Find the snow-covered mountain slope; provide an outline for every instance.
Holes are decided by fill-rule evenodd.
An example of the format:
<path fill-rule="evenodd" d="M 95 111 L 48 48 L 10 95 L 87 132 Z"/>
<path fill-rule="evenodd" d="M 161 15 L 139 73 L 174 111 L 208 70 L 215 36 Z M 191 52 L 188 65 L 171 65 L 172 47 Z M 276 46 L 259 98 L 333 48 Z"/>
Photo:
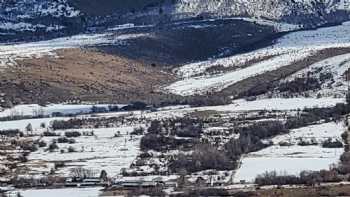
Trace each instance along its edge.
<path fill-rule="evenodd" d="M 83 25 L 80 16 L 81 15 L 80 11 L 69 5 L 66 0 L 0 0 L 0 29 L 1 41 L 6 41 L 6 39 L 16 38 L 21 39 L 21 37 L 30 36 L 39 38 L 42 36 L 47 37 L 52 33 L 56 33 L 60 35 L 71 32 L 74 33 L 81 31 Z"/>
<path fill-rule="evenodd" d="M 251 52 L 224 58 L 194 63 L 185 65 L 175 70 L 182 79 L 166 87 L 165 90 L 175 94 L 186 95 L 205 94 L 211 92 L 218 92 L 230 86 L 246 79 L 260 75 L 267 72 L 279 69 L 308 58 L 325 49 L 336 48 L 345 48 L 350 46 L 349 39 L 349 22 L 342 25 L 318 29 L 317 30 L 303 31 L 291 33 L 277 40 L 274 45 Z M 210 68 L 221 67 L 230 71 L 218 74 L 212 74 L 207 72 Z M 345 58 L 336 65 L 343 65 L 342 72 L 336 78 L 342 79 L 342 75 L 347 69 L 342 62 L 347 62 Z M 253 62 L 257 59 L 257 63 L 250 64 L 249 62 Z M 324 65 L 324 63 L 318 63 Z"/>
<path fill-rule="evenodd" d="M 176 13 L 188 13 L 196 15 L 201 14 L 212 14 L 217 16 L 238 15 L 253 17 L 265 18 L 273 20 L 280 20 L 293 23 L 308 24 L 315 23 L 313 24 L 324 23 L 324 20 L 330 22 L 338 20 L 336 19 L 341 19 L 343 12 L 349 9 L 349 4 L 348 0 L 274 0 L 241 0 L 237 1 L 227 0 L 218 0 L 214 1 L 210 0 L 180 0 L 178 4 L 176 4 Z M 333 16 L 337 15 L 337 17 Z"/>
<path fill-rule="evenodd" d="M 72 33 L 98 27 L 103 28 L 107 26 L 131 22 L 143 24 L 158 23 L 167 23 L 168 21 L 188 19 L 195 17 L 206 18 L 215 18 L 244 16 L 250 18 L 259 18 L 302 25 L 306 27 L 313 27 L 325 24 L 341 22 L 349 18 L 350 3 L 349 0 L 234 0 L 154 0 L 150 1 L 140 0 L 130 2 L 106 0 L 102 3 L 95 0 L 88 0 L 84 1 L 78 0 L 0 0 L 0 34 L 4 36 L 9 36 L 15 33 L 22 32 L 51 32 Z"/>

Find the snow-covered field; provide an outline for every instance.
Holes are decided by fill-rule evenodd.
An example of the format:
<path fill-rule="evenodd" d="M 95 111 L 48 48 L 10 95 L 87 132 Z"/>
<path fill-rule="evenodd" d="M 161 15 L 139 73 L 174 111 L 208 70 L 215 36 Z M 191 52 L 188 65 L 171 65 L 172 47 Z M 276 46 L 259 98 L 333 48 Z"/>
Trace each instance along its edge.
<path fill-rule="evenodd" d="M 295 110 L 307 108 L 312 108 L 317 107 L 322 108 L 335 106 L 338 103 L 344 103 L 346 99 L 336 98 L 318 98 L 320 99 L 314 98 L 272 98 L 270 99 L 263 99 L 252 101 L 247 101 L 243 99 L 235 100 L 234 99 L 233 104 L 218 106 L 214 106 L 194 108 L 196 110 L 201 111 L 205 110 L 226 111 L 234 112 L 245 111 L 268 110 Z"/>
<path fill-rule="evenodd" d="M 17 191 L 24 197 L 97 197 L 101 194 L 100 190 L 104 188 L 65 188 L 63 189 L 39 189 L 21 190 Z"/>
<path fill-rule="evenodd" d="M 85 129 L 68 130 L 70 131 L 89 132 L 94 131 L 94 136 L 83 136 L 75 138 L 76 143 L 72 144 L 58 144 L 59 148 L 56 152 L 50 152 L 42 148 L 37 151 L 30 154 L 28 158 L 29 162 L 26 164 L 35 172 L 49 172 L 55 161 L 65 161 L 67 165 L 56 172 L 68 176 L 71 168 L 82 167 L 94 170 L 106 170 L 109 175 L 114 176 L 118 174 L 122 168 L 127 168 L 132 163 L 139 153 L 139 145 L 141 136 L 137 136 L 131 137 L 129 134 L 134 128 L 146 125 L 138 125 L 128 126 L 122 125 L 111 128 Z M 155 112 L 142 112 L 138 111 L 132 112 L 117 112 L 78 116 L 81 118 L 87 117 L 102 118 L 124 116 L 132 118 L 145 118 L 149 120 L 158 119 L 181 117 L 196 111 L 211 111 L 239 113 L 244 113 L 249 111 L 270 110 L 295 110 L 314 107 L 329 107 L 344 101 L 343 99 L 325 98 L 316 99 L 312 98 L 302 98 L 280 99 L 263 99 L 254 101 L 236 100 L 230 105 L 191 108 L 190 106 L 179 106 L 163 108 Z M 52 118 L 30 119 L 0 122 L 0 130 L 11 129 L 18 129 L 24 132 L 26 127 L 30 122 L 34 131 L 33 134 L 42 134 L 47 128 L 41 128 L 42 122 L 48 127 L 53 120 L 66 120 L 70 117 L 54 117 Z M 41 108 L 42 113 L 48 114 L 58 110 L 63 113 L 72 113 L 89 112 L 91 105 L 53 105 Z M 35 105 L 31 106 L 19 106 L 26 114 L 31 115 L 33 110 L 40 106 Z M 38 137 L 33 138 L 39 138 L 50 144 L 54 138 L 52 137 Z M 67 153 L 68 149 L 71 145 L 77 152 Z M 290 135 L 304 135 L 297 130 Z M 342 132 L 334 126 L 331 131 L 335 132 Z M 119 130 L 121 137 L 115 137 L 115 135 Z M 63 136 L 65 131 L 56 131 Z M 276 140 L 280 138 L 281 141 L 285 136 L 279 136 Z M 334 136 L 340 136 L 340 133 L 335 133 Z M 325 131 L 321 136 L 326 136 Z M 64 154 L 59 151 L 64 149 Z"/>
<path fill-rule="evenodd" d="M 304 127 L 292 130 L 289 134 L 277 136 L 271 140 L 275 143 L 273 144 L 278 144 L 279 142 L 286 141 L 295 144 L 297 143 L 299 139 L 303 139 L 314 138 L 317 142 L 321 143 L 329 138 L 342 140 L 341 139 L 340 135 L 344 132 L 345 128 L 345 127 L 342 122 L 338 123 L 332 122 L 328 123 L 326 123 L 308 126 L 309 127 Z"/>
<path fill-rule="evenodd" d="M 251 52 L 237 55 L 229 57 L 188 64 L 176 69 L 175 71 L 182 79 L 164 88 L 164 90 L 175 94 L 184 95 L 188 95 L 203 94 L 207 92 L 214 92 L 219 91 L 229 86 L 245 79 L 271 71 L 291 64 L 294 62 L 305 59 L 318 51 L 329 48 L 342 47 L 350 47 L 350 23 L 343 23 L 342 25 L 317 29 L 315 30 L 301 31 L 288 34 L 277 40 L 275 44 L 271 46 Z M 205 70 L 214 66 L 232 67 L 233 71 L 229 71 L 225 73 L 216 75 L 207 75 Z M 250 61 L 259 59 L 267 59 L 251 65 L 245 65 Z"/>
<path fill-rule="evenodd" d="M 41 125 L 42 124 L 46 124 L 44 125 L 49 126 L 52 121 L 57 120 L 67 120 L 70 118 L 66 117 L 56 117 L 52 118 L 43 118 L 31 119 L 27 119 L 11 121 L 1 121 L 0 124 L 0 130 L 6 130 L 13 129 L 17 129 L 21 131 L 25 131 L 26 126 L 29 124 L 31 124 L 35 134 L 35 132 L 42 132 Z"/>
<path fill-rule="evenodd" d="M 90 104 L 51 104 L 46 106 L 42 106 L 35 104 L 31 104 L 33 105 L 18 105 L 11 108 L 0 111 L 0 117 L 26 116 L 37 116 L 39 115 L 50 116 L 54 113 L 59 113 L 63 115 L 71 115 L 78 114 L 89 113 L 92 111 L 92 107 L 95 106 L 100 108 L 104 108 L 108 109 L 109 105 L 105 104 L 98 104 L 94 105 Z M 122 105 L 117 105 L 120 106 L 124 106 Z"/>
<path fill-rule="evenodd" d="M 298 175 L 301 171 L 308 170 L 314 170 L 329 169 L 330 165 L 339 163 L 340 155 L 344 152 L 343 148 L 322 148 L 321 145 L 304 146 L 300 146 L 296 144 L 300 139 L 306 140 L 313 137 L 319 143 L 329 138 L 338 139 L 346 127 L 341 123 L 330 122 L 301 128 L 293 130 L 289 134 L 278 136 L 272 139 L 274 145 L 259 151 L 248 154 L 242 160 L 242 164 L 235 174 L 235 181 L 245 180 L 250 182 L 254 180 L 257 175 L 272 171 L 282 174 L 289 174 Z M 279 142 L 290 142 L 292 146 L 279 146 Z"/>
<path fill-rule="evenodd" d="M 64 168 L 60 169 L 57 173 L 67 176 L 70 174 L 70 169 L 82 167 L 86 169 L 90 169 L 99 173 L 101 170 L 105 170 L 109 176 L 114 177 L 119 174 L 122 168 L 128 168 L 139 153 L 139 145 L 141 136 L 130 136 L 129 133 L 133 131 L 133 127 L 118 127 L 116 128 L 86 129 L 69 130 L 72 131 L 79 131 L 80 133 L 93 131 L 94 135 L 92 136 L 83 136 L 75 138 L 76 143 L 72 144 L 64 143 L 66 144 L 58 144 L 60 150 L 64 150 L 66 153 L 61 153 L 60 151 L 50 152 L 43 148 L 30 154 L 28 165 L 34 165 L 40 163 L 53 163 L 56 161 L 62 161 L 66 162 Z M 52 137 L 45 137 L 40 138 L 50 144 L 53 139 Z M 67 153 L 68 147 L 73 147 L 76 152 Z M 63 136 L 65 131 L 55 131 Z M 115 136 L 119 131 L 121 136 L 115 138 Z M 141 124 L 134 127 L 137 127 L 142 126 Z"/>

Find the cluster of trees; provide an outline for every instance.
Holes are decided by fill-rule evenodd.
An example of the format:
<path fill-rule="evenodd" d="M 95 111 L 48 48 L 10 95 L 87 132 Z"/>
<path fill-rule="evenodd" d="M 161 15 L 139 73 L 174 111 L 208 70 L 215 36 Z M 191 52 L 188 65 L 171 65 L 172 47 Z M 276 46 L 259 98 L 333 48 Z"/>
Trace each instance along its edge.
<path fill-rule="evenodd" d="M 74 118 L 75 119 L 63 120 L 54 120 L 51 124 L 51 128 L 54 130 L 59 130 L 74 129 L 79 128 L 83 125 L 83 121 L 82 119 L 78 119 Z"/>
<path fill-rule="evenodd" d="M 219 150 L 211 144 L 199 144 L 195 145 L 191 154 L 185 154 L 181 153 L 177 155 L 175 159 L 171 161 L 169 167 L 172 172 L 180 172 L 185 169 L 187 172 L 193 172 L 210 169 L 223 170 L 230 170 L 235 169 L 236 165 L 224 152 Z"/>
<path fill-rule="evenodd" d="M 91 111 L 91 113 L 99 113 L 112 112 L 125 111 L 142 110 L 146 110 L 151 108 L 145 103 L 140 101 L 135 101 L 137 102 L 133 102 L 125 106 L 121 107 L 120 107 L 116 105 L 109 105 L 107 108 L 105 107 L 92 106 Z"/>
<path fill-rule="evenodd" d="M 339 172 L 342 174 L 349 174 L 350 172 L 350 152 L 347 151 L 343 153 L 340 158 L 340 164 L 338 168 Z"/>
<path fill-rule="evenodd" d="M 171 150 L 180 149 L 178 150 L 185 149 L 190 149 L 192 148 L 194 144 L 198 142 L 198 140 L 194 139 L 180 139 L 173 136 L 160 135 L 154 134 L 146 134 L 141 140 L 140 144 L 141 150 L 145 151 L 149 150 L 153 150 L 161 152 Z"/>
<path fill-rule="evenodd" d="M 240 128 L 237 132 L 240 134 L 238 139 L 233 138 L 223 146 L 225 147 L 221 150 L 213 145 L 209 144 L 205 144 L 197 145 L 193 146 L 191 154 L 180 154 L 175 157 L 170 163 L 170 170 L 177 172 L 182 169 L 184 169 L 189 172 L 193 172 L 198 171 L 209 169 L 226 170 L 231 170 L 237 167 L 240 158 L 242 154 L 258 150 L 265 147 L 270 144 L 263 143 L 261 139 L 266 139 L 279 134 L 287 133 L 288 131 L 284 126 L 283 122 L 277 121 L 264 121 L 260 122 L 257 122 L 251 125 Z"/>
<path fill-rule="evenodd" d="M 295 79 L 291 81 L 287 81 L 279 84 L 278 88 L 277 88 L 279 92 L 302 93 L 300 92 L 303 92 L 312 90 L 316 90 L 321 88 L 321 84 L 320 82 L 317 78 L 311 77 L 302 77 L 298 78 L 295 78 Z"/>
<path fill-rule="evenodd" d="M 333 169 L 332 170 L 310 171 L 303 171 L 298 175 L 300 176 L 292 175 L 280 175 L 275 171 L 270 172 L 266 172 L 262 175 L 258 175 L 255 180 L 255 183 L 261 186 L 264 185 L 293 185 L 300 184 L 313 185 L 324 182 L 337 182 L 341 181 L 343 177 L 339 174 L 337 170 Z"/>
<path fill-rule="evenodd" d="M 158 120 L 154 120 L 152 121 L 150 126 L 148 129 L 148 133 L 153 134 L 162 135 L 160 134 L 167 135 L 168 135 L 180 137 L 198 138 L 202 134 L 203 124 L 202 120 L 194 118 L 191 118 L 186 117 L 182 118 L 178 118 L 173 120 L 169 120 L 165 122 L 162 122 Z"/>
<path fill-rule="evenodd" d="M 328 108 L 307 108 L 301 111 L 297 115 L 293 117 L 289 117 L 285 125 L 286 128 L 291 129 L 307 126 L 318 121 L 323 120 L 327 122 L 334 121 L 339 121 L 342 117 L 350 112 L 350 109 L 348 104 L 339 103 L 336 106 Z"/>
<path fill-rule="evenodd" d="M 60 134 L 58 133 L 53 132 L 49 131 L 45 131 L 41 134 L 44 136 L 49 137 L 53 137 L 60 136 Z"/>
<path fill-rule="evenodd" d="M 128 117 L 127 119 L 123 116 L 119 116 L 115 117 L 107 117 L 93 118 L 95 117 L 89 118 L 74 118 L 67 120 L 55 120 L 51 122 L 51 128 L 54 130 L 59 130 L 76 129 L 85 127 L 102 128 L 100 127 L 106 128 L 117 127 L 115 126 L 122 125 L 133 125 L 141 123 L 146 120 L 145 119 L 133 118 Z"/>
<path fill-rule="evenodd" d="M 336 139 L 328 138 L 327 140 L 322 143 L 322 147 L 327 148 L 341 148 L 343 147 L 343 143 L 338 139 Z"/>
<path fill-rule="evenodd" d="M 57 143 L 67 143 L 72 144 L 76 143 L 75 139 L 73 139 L 65 137 L 61 137 L 57 139 Z"/>
<path fill-rule="evenodd" d="M 304 76 L 298 77 L 290 81 L 282 82 L 278 82 L 280 81 L 262 83 L 254 87 L 249 89 L 248 91 L 243 92 L 238 96 L 241 97 L 251 97 L 260 95 L 275 91 L 282 93 L 286 93 L 285 96 L 290 96 L 293 94 L 301 94 L 307 91 L 316 90 L 320 89 L 322 85 L 323 84 L 327 81 L 329 80 L 333 80 L 333 75 L 330 73 L 322 73 L 320 72 L 322 70 L 316 71 L 316 72 L 320 73 L 318 77 L 312 77 L 313 73 L 311 72 L 308 73 Z"/>
<path fill-rule="evenodd" d="M 97 170 L 88 169 L 79 167 L 80 168 L 72 168 L 70 171 L 70 176 L 74 179 L 80 179 L 93 178 L 98 177 L 99 173 Z M 100 176 L 106 176 L 106 172 L 105 171 L 101 171 L 100 174 Z"/>
<path fill-rule="evenodd" d="M 46 151 L 53 152 L 54 152 L 54 151 L 59 149 L 59 147 L 55 141 L 51 142 L 46 150 Z"/>
<path fill-rule="evenodd" d="M 228 156 L 233 160 L 238 160 L 241 156 L 243 154 L 259 150 L 271 144 L 262 143 L 262 139 L 266 139 L 280 134 L 288 133 L 289 130 L 285 127 L 283 123 L 279 121 L 260 121 L 262 122 L 257 122 L 253 124 L 242 128 L 238 131 L 240 135 L 238 139 L 232 139 L 227 143 L 225 145 L 225 151 Z"/>
<path fill-rule="evenodd" d="M 193 172 L 207 169 L 230 170 L 236 167 L 241 156 L 243 154 L 259 150 L 268 146 L 272 145 L 263 140 L 280 134 L 284 134 L 289 132 L 282 121 L 259 121 L 247 126 L 236 128 L 236 131 L 239 137 L 230 139 L 220 150 L 218 146 L 205 142 L 200 143 L 200 139 L 203 131 L 204 120 L 185 117 L 172 120 L 163 121 L 153 120 L 146 134 L 141 140 L 141 150 L 145 151 L 152 150 L 163 152 L 170 150 L 182 150 L 193 151 L 189 154 L 179 154 L 170 160 L 170 165 L 169 167 L 171 171 L 178 172 L 183 169 L 189 172 Z"/>
<path fill-rule="evenodd" d="M 162 122 L 158 120 L 153 120 L 150 125 L 151 126 L 147 129 L 147 133 L 141 140 L 141 150 L 150 150 L 163 151 L 177 149 L 183 149 L 190 148 L 198 141 L 200 136 L 202 132 L 203 124 L 200 119 L 184 118 L 180 118 L 173 120 L 169 120 L 165 122 Z"/>
<path fill-rule="evenodd" d="M 138 128 L 134 128 L 132 132 L 131 131 L 130 135 L 143 135 L 145 133 L 145 129 L 142 127 L 136 127 Z M 120 136 L 120 132 L 114 135 L 117 137 Z"/>
<path fill-rule="evenodd" d="M 80 137 L 81 135 L 81 133 L 77 131 L 66 131 L 65 134 L 66 137 L 69 138 Z"/>
<path fill-rule="evenodd" d="M 208 96 L 201 95 L 187 96 L 186 97 L 171 95 L 174 96 L 166 99 L 166 100 L 154 105 L 154 107 L 174 106 L 175 105 L 189 105 L 193 107 L 208 106 L 213 106 L 229 104 L 232 101 L 229 97 L 222 95 L 208 92 Z"/>
<path fill-rule="evenodd" d="M 0 136 L 4 136 L 11 137 L 21 136 L 22 137 L 24 135 L 23 132 L 22 132 L 18 129 L 9 129 L 7 130 L 0 130 Z"/>

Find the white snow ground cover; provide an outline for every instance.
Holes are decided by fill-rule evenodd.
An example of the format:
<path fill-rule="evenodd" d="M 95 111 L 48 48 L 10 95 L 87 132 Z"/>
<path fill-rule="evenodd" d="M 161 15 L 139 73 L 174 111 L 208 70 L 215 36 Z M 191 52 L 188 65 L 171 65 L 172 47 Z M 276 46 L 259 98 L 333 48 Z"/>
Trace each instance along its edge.
<path fill-rule="evenodd" d="M 290 81 L 298 77 L 313 77 L 317 79 L 320 79 L 322 75 L 325 76 L 331 74 L 333 78 L 326 81 L 322 86 L 320 91 L 311 91 L 310 94 L 316 94 L 321 95 L 327 97 L 331 96 L 344 97 L 348 91 L 348 82 L 344 79 L 346 79 L 346 73 L 350 68 L 350 54 L 341 55 L 326 59 L 311 65 L 309 67 L 302 70 L 292 75 L 285 80 Z"/>
<path fill-rule="evenodd" d="M 17 191 L 24 197 L 97 197 L 101 194 L 100 190 L 104 189 L 103 188 L 97 187 L 95 188 L 74 188 L 54 189 L 38 189 L 22 190 Z"/>
<path fill-rule="evenodd" d="M 302 31 L 291 33 L 277 40 L 275 44 L 271 46 L 251 52 L 237 55 L 229 57 L 188 64 L 176 69 L 175 71 L 182 79 L 168 86 L 163 88 L 163 90 L 172 93 L 182 95 L 186 95 L 203 94 L 207 92 L 219 91 L 231 85 L 248 78 L 289 65 L 296 61 L 305 59 L 318 51 L 329 48 L 340 47 L 350 47 L 350 23 L 343 23 L 342 25 L 317 29 L 316 30 Z M 222 66 L 235 68 L 235 70 L 217 75 L 206 75 L 206 69 L 219 65 Z M 266 60 L 250 65 L 246 65 L 246 63 L 253 60 L 261 59 L 263 58 L 267 58 Z"/>
<path fill-rule="evenodd" d="M 60 151 L 52 152 L 45 150 L 47 148 L 42 148 L 37 151 L 30 154 L 28 158 L 29 160 L 28 165 L 39 163 L 53 163 L 56 161 L 63 161 L 67 162 L 65 167 L 61 168 L 58 173 L 69 177 L 71 168 L 77 168 L 81 167 L 95 171 L 98 173 L 102 170 L 106 171 L 108 175 L 113 177 L 119 174 L 122 168 L 128 168 L 139 153 L 140 136 L 129 136 L 130 132 L 133 131 L 134 126 L 122 127 L 115 128 L 85 129 L 69 130 L 72 131 L 79 131 L 80 133 L 93 131 L 95 136 L 83 136 L 75 138 L 76 143 L 72 144 L 58 144 L 60 150 L 65 150 L 65 153 L 61 153 Z M 52 137 L 45 137 L 40 138 L 50 144 L 53 139 Z M 67 153 L 67 151 L 70 146 L 74 148 L 76 152 Z M 115 134 L 119 131 L 121 135 L 120 137 L 115 137 Z M 64 131 L 57 131 L 55 132 L 64 135 Z M 136 128 L 143 125 L 135 125 Z"/>
<path fill-rule="evenodd" d="M 308 170 L 314 170 L 329 169 L 330 165 L 338 163 L 340 156 L 343 152 L 343 148 L 322 148 L 321 145 L 305 146 L 299 146 L 296 144 L 289 146 L 279 146 L 278 143 L 283 141 L 296 142 L 301 138 L 305 139 L 313 137 L 319 142 L 321 142 L 329 138 L 340 138 L 341 133 L 345 130 L 345 126 L 341 123 L 330 122 L 301 128 L 292 130 L 290 134 L 278 136 L 272 139 L 274 145 L 259 151 L 248 154 L 242 160 L 242 164 L 235 174 L 235 181 L 245 180 L 251 183 L 257 176 L 266 172 L 275 171 L 280 174 L 287 174 L 298 175 L 301 171 Z"/>
<path fill-rule="evenodd" d="M 344 103 L 346 99 L 338 98 L 273 98 L 269 99 L 264 99 L 252 101 L 247 101 L 243 99 L 235 100 L 234 99 L 233 104 L 218 106 L 214 106 L 194 108 L 196 110 L 201 111 L 205 110 L 228 111 L 233 111 L 231 112 L 240 111 L 246 111 L 269 110 L 295 110 L 307 108 L 312 108 L 316 107 L 323 108 L 335 106 L 338 103 Z"/>
<path fill-rule="evenodd" d="M 276 144 L 283 141 L 287 141 L 293 144 L 295 144 L 301 139 L 313 138 L 319 143 L 321 143 L 328 139 L 328 138 L 337 139 L 341 140 L 341 135 L 345 130 L 345 126 L 341 123 L 329 122 L 331 123 L 326 123 L 308 126 L 309 127 L 304 127 L 292 130 L 289 134 L 277 136 L 272 139 L 275 145 Z"/>
<path fill-rule="evenodd" d="M 31 124 L 34 131 L 34 134 L 38 134 L 35 132 L 41 132 L 44 130 L 40 127 L 42 123 L 46 125 L 46 126 L 50 125 L 51 122 L 55 120 L 67 120 L 70 118 L 66 117 L 55 117 L 53 118 L 44 118 L 32 119 L 28 119 L 9 121 L 0 121 L 0 130 L 4 130 L 17 129 L 24 132 L 25 130 L 26 132 L 26 126 L 29 124 Z"/>
<path fill-rule="evenodd" d="M 93 106 L 106 108 L 107 110 L 109 105 L 105 104 L 98 104 L 94 105 L 90 104 L 52 104 L 45 106 L 41 106 L 36 104 L 33 104 L 29 105 L 19 105 L 15 106 L 12 108 L 6 109 L 2 112 L 0 107 L 0 117 L 26 116 L 35 116 L 42 115 L 49 116 L 53 114 L 54 113 L 60 113 L 63 115 L 70 115 L 87 113 L 91 112 Z M 117 105 L 120 106 L 122 105 Z"/>
<path fill-rule="evenodd" d="M 113 128 L 85 129 L 68 130 L 70 131 L 89 132 L 94 131 L 94 136 L 82 136 L 75 139 L 77 143 L 71 144 L 58 144 L 61 150 L 66 151 L 62 154 L 59 150 L 55 152 L 51 152 L 44 150 L 47 148 L 41 148 L 37 151 L 29 155 L 29 161 L 26 165 L 34 172 L 49 172 L 55 161 L 63 161 L 67 162 L 65 167 L 60 169 L 58 173 L 68 176 L 71 168 L 82 167 L 94 170 L 106 170 L 110 176 L 114 176 L 118 174 L 122 168 L 127 168 L 132 163 L 139 153 L 140 136 L 131 138 L 129 135 L 133 128 L 146 125 L 138 125 L 128 126 L 122 125 Z M 279 99 L 270 99 L 251 101 L 239 100 L 235 100 L 233 104 L 228 105 L 192 108 L 188 106 L 180 106 L 164 108 L 156 112 L 147 111 L 143 112 L 138 111 L 132 112 L 117 112 L 78 116 L 82 118 L 87 117 L 102 118 L 109 117 L 124 116 L 137 118 L 142 117 L 150 120 L 177 117 L 181 117 L 192 112 L 212 110 L 222 112 L 232 112 L 237 113 L 250 111 L 269 110 L 294 110 L 317 106 L 322 107 L 328 107 L 333 106 L 339 102 L 344 102 L 344 99 L 322 98 L 318 99 L 312 98 L 301 98 Z M 40 124 L 50 125 L 50 122 L 57 119 L 68 119 L 68 117 L 54 118 L 32 119 L 10 121 L 4 121 L 0 122 L 0 130 L 9 129 L 19 129 L 24 132 L 26 127 L 30 122 L 34 130 L 33 134 L 41 134 L 45 129 L 40 128 Z M 63 105 L 59 105 L 55 109 L 70 110 L 85 110 L 89 110 L 92 105 L 83 105 L 79 107 L 67 107 Z M 41 139 L 50 144 L 55 137 L 42 137 Z M 71 146 L 78 152 L 67 153 L 69 146 Z M 114 136 L 119 130 L 123 136 L 119 137 Z M 45 108 L 44 112 L 49 113 L 51 108 Z M 56 131 L 63 136 L 65 131 Z M 30 113 L 31 109 L 26 111 Z"/>

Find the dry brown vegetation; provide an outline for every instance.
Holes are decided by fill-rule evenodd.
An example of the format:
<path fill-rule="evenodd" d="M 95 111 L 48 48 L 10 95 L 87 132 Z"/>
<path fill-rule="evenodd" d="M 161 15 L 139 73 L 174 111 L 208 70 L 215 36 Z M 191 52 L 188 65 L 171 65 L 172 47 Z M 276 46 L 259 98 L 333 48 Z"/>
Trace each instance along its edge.
<path fill-rule="evenodd" d="M 66 49 L 56 52 L 60 58 L 46 57 L 35 59 L 26 59 L 18 62 L 18 66 L 8 68 L 0 73 L 0 92 L 5 93 L 7 99 L 14 104 L 22 102 L 33 103 L 40 103 L 48 101 L 53 102 L 59 102 L 76 99 L 85 101 L 96 100 L 103 102 L 129 102 L 135 100 L 148 100 L 154 97 L 160 97 L 159 93 L 154 93 L 154 91 L 159 85 L 167 83 L 176 77 L 166 72 L 140 62 L 116 56 L 101 53 L 91 49 Z"/>
<path fill-rule="evenodd" d="M 251 195 L 249 196 L 270 197 L 309 197 L 330 196 L 350 196 L 350 185 L 336 185 L 334 186 L 323 186 L 299 188 L 283 188 L 267 190 L 263 190 L 257 191 L 255 195 Z"/>

